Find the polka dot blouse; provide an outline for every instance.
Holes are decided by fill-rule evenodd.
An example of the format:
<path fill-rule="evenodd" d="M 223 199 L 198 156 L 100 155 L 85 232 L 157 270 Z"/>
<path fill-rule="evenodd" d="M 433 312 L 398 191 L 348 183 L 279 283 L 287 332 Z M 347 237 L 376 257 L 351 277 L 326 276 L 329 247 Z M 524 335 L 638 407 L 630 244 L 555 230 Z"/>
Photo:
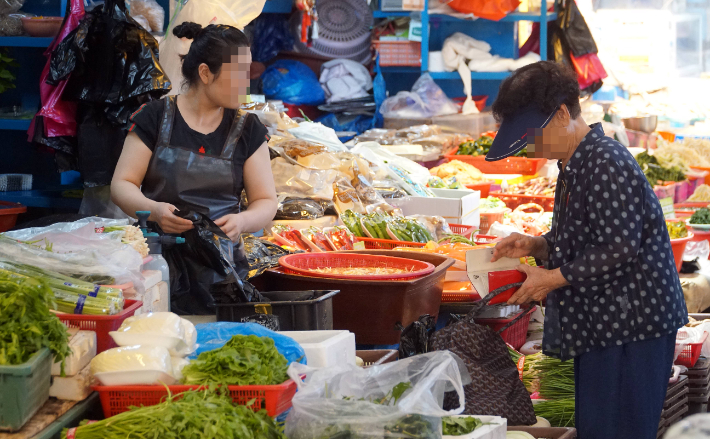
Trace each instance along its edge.
<path fill-rule="evenodd" d="M 580 144 L 565 168 L 560 170 L 551 231 L 544 236 L 548 243 L 549 257 L 547 268 L 559 268 L 570 285 L 552 292 L 547 298 L 543 347 L 546 354 L 569 359 L 591 350 L 656 338 L 671 333 L 688 322 L 687 311 L 671 248 L 670 241 L 659 201 L 635 159 L 625 147 L 604 134 L 600 124 L 595 124 Z"/>

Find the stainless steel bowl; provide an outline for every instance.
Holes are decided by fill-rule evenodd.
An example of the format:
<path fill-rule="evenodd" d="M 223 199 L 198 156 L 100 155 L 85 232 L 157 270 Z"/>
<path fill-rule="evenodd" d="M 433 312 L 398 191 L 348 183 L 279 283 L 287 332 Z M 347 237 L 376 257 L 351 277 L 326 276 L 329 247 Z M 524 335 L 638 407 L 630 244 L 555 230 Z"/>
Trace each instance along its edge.
<path fill-rule="evenodd" d="M 657 126 L 657 116 L 653 115 L 654 116 L 649 116 L 632 118 L 628 118 L 622 119 L 624 126 L 628 129 L 636 131 L 644 132 L 649 134 L 654 132 Z"/>

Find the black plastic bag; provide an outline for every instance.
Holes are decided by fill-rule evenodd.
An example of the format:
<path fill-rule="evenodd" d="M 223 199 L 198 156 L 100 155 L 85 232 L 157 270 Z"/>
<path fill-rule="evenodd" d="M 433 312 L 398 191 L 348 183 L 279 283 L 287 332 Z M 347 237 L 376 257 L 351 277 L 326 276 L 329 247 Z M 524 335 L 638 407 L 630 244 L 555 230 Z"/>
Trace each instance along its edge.
<path fill-rule="evenodd" d="M 270 268 L 278 266 L 278 261 L 280 257 L 290 254 L 290 252 L 277 244 L 258 238 L 250 234 L 243 234 L 242 239 L 249 267 L 249 271 L 246 277 L 247 280 L 260 275 Z"/>
<path fill-rule="evenodd" d="M 67 36 L 52 54 L 48 83 L 53 84 L 68 77 L 67 87 L 62 97 L 98 104 L 119 105 L 144 94 L 152 94 L 156 99 L 170 91 L 171 84 L 158 62 L 158 43 L 153 36 L 128 15 L 125 0 L 107 0 L 104 4 L 87 13 L 75 30 Z M 120 114 L 120 109 L 114 108 L 111 114 Z"/>
<path fill-rule="evenodd" d="M 557 26 L 561 31 L 561 35 L 572 54 L 576 57 L 580 57 L 587 54 L 598 53 L 597 46 L 585 20 L 578 8 L 575 1 L 571 0 L 567 0 L 561 2 L 557 19 Z"/>
<path fill-rule="evenodd" d="M 419 317 L 420 318 L 403 329 L 400 340 L 399 349 L 399 359 L 407 358 L 412 356 L 429 352 L 429 338 L 434 331 L 436 326 L 436 318 L 427 314 Z"/>
<path fill-rule="evenodd" d="M 325 214 L 323 207 L 318 201 L 305 198 L 287 198 L 279 204 L 277 212 L 274 218 L 276 220 L 314 220 L 323 217 Z"/>
<path fill-rule="evenodd" d="M 172 311 L 178 314 L 214 314 L 216 301 L 223 303 L 246 302 L 257 302 L 268 301 L 249 283 L 242 280 L 240 276 L 246 277 L 246 257 L 241 245 L 237 246 L 206 216 L 198 213 L 175 211 L 176 215 L 193 222 L 194 228 L 182 234 L 185 238 L 185 244 L 163 249 L 163 254 L 170 268 L 171 301 Z M 240 258 L 235 266 L 235 258 Z"/>

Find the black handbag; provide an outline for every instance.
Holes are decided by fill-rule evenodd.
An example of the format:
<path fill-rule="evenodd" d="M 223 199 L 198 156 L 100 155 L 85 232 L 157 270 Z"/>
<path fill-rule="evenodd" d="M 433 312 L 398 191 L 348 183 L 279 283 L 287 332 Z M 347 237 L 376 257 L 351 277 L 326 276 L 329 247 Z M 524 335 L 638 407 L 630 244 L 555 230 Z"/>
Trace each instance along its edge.
<path fill-rule="evenodd" d="M 530 397 L 519 376 L 518 370 L 510 355 L 506 344 L 499 334 L 522 318 L 532 309 L 532 305 L 497 332 L 488 327 L 476 324 L 473 320 L 490 301 L 494 297 L 513 287 L 519 287 L 523 283 L 516 283 L 501 287 L 493 291 L 484 299 L 475 303 L 474 308 L 461 320 L 449 325 L 433 334 L 429 341 L 430 350 L 448 350 L 459 356 L 466 363 L 472 382 L 464 387 L 466 404 L 464 414 L 503 416 L 508 419 L 508 425 L 531 425 L 537 422 Z M 450 410 L 458 407 L 458 398 L 446 394 L 444 408 Z"/>

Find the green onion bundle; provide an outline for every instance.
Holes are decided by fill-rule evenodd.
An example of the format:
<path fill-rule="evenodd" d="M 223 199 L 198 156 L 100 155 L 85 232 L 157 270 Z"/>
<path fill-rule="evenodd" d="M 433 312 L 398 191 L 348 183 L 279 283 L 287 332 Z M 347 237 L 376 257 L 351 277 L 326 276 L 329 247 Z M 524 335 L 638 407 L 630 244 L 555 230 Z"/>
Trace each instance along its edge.
<path fill-rule="evenodd" d="M 539 392 L 540 399 L 545 400 L 534 405 L 536 415 L 547 419 L 553 427 L 563 427 L 574 426 L 575 394 L 574 367 L 572 361 L 563 362 L 558 359 L 546 356 L 541 353 L 526 355 L 523 370 L 523 382 L 530 393 Z M 516 363 L 523 355 L 509 347 L 510 356 Z"/>
<path fill-rule="evenodd" d="M 104 287 L 72 278 L 55 272 L 28 265 L 4 261 L 0 261 L 0 273 L 7 278 L 29 278 L 38 280 L 46 284 L 54 293 L 57 311 L 68 313 L 76 313 L 90 315 L 115 315 L 123 309 L 124 301 L 122 291 L 119 289 Z"/>

